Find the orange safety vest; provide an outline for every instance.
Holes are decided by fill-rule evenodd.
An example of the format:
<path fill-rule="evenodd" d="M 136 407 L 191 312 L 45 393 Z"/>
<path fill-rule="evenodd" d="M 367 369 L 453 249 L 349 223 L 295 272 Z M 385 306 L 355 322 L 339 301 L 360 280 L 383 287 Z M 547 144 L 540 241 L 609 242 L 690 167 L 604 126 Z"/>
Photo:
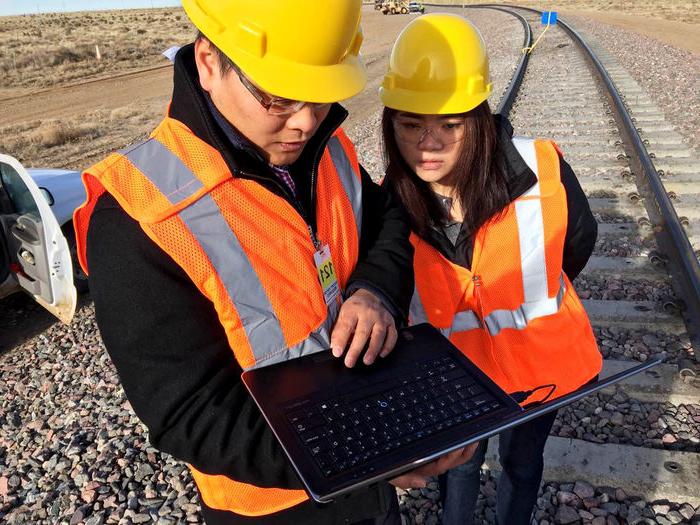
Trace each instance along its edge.
<path fill-rule="evenodd" d="M 415 248 L 414 263 L 416 287 L 410 310 L 410 323 L 429 322 L 441 330 L 457 347 L 506 392 L 527 391 L 546 384 L 556 385 L 552 398 L 569 393 L 595 377 L 601 369 L 602 359 L 587 315 L 571 283 L 562 270 L 563 249 L 567 227 L 567 207 L 566 194 L 560 178 L 560 161 L 556 145 L 549 141 L 514 138 L 512 142 L 539 180 L 533 187 L 479 229 L 475 238 L 471 271 L 450 261 L 414 233 L 410 239 Z M 528 403 L 542 400 L 551 389 L 545 388 L 534 393 L 527 399 Z"/>
<path fill-rule="evenodd" d="M 254 181 L 233 177 L 220 153 L 197 137 L 181 122 L 167 117 L 145 142 L 111 155 L 85 172 L 83 178 L 88 200 L 74 213 L 79 262 L 87 273 L 86 238 L 91 214 L 99 197 L 106 191 L 113 195 L 123 209 L 138 222 L 150 239 L 167 253 L 189 276 L 202 294 L 212 301 L 236 360 L 245 370 L 303 356 L 328 348 L 331 331 L 341 304 L 326 305 L 314 261 L 315 249 L 308 226 L 291 204 Z M 317 240 L 329 246 L 339 286 L 343 290 L 357 262 L 361 229 L 362 203 L 361 175 L 354 148 L 342 129 L 338 129 L 328 142 L 318 168 L 317 223 Z M 239 482 L 222 475 L 209 475 L 190 467 L 204 502 L 212 508 L 249 516 L 260 516 L 286 509 L 308 499 L 305 491 L 261 487 Z"/>

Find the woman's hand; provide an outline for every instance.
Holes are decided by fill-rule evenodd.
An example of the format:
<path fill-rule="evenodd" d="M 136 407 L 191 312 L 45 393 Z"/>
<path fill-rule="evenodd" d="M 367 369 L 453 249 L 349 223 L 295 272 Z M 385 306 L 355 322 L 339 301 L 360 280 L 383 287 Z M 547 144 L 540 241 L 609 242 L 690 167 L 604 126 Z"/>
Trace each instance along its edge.
<path fill-rule="evenodd" d="M 428 478 L 439 475 L 450 469 L 467 462 L 473 455 L 479 443 L 474 443 L 447 454 L 430 463 L 424 465 L 390 480 L 389 483 L 400 489 L 421 488 L 426 487 Z"/>

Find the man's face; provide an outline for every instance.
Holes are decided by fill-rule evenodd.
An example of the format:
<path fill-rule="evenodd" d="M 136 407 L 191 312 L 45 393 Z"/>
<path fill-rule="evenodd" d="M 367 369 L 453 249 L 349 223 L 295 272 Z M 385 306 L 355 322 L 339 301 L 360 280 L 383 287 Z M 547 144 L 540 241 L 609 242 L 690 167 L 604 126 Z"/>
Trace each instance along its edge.
<path fill-rule="evenodd" d="M 299 112 L 288 115 L 270 115 L 267 111 L 241 82 L 237 73 L 232 70 L 221 76 L 218 57 L 206 39 L 198 39 L 195 43 L 195 59 L 202 88 L 209 93 L 214 104 L 224 117 L 242 134 L 256 146 L 269 163 L 277 165 L 291 164 L 299 158 L 307 142 L 314 134 L 330 110 L 330 105 L 322 106 L 305 105 Z"/>

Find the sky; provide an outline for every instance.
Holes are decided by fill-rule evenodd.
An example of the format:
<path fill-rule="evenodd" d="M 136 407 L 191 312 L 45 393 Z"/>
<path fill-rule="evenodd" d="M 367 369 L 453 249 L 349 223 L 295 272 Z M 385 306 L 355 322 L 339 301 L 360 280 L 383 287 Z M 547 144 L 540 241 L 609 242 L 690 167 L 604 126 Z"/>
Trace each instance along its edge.
<path fill-rule="evenodd" d="M 117 9 L 144 8 L 157 7 L 176 6 L 181 5 L 180 0 L 94 0 L 90 1 L 86 0 L 0 0 L 0 16 L 23 14 L 31 14 L 53 12 Z"/>

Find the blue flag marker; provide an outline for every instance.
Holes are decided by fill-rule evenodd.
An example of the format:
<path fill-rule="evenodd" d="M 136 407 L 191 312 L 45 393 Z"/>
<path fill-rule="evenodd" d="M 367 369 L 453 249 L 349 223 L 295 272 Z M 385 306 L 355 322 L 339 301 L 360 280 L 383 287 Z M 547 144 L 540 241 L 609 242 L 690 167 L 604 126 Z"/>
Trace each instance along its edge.
<path fill-rule="evenodd" d="M 544 25 L 555 25 L 557 22 L 557 12 L 551 11 L 545 11 L 543 12 L 542 13 L 541 20 L 541 24 Z"/>

